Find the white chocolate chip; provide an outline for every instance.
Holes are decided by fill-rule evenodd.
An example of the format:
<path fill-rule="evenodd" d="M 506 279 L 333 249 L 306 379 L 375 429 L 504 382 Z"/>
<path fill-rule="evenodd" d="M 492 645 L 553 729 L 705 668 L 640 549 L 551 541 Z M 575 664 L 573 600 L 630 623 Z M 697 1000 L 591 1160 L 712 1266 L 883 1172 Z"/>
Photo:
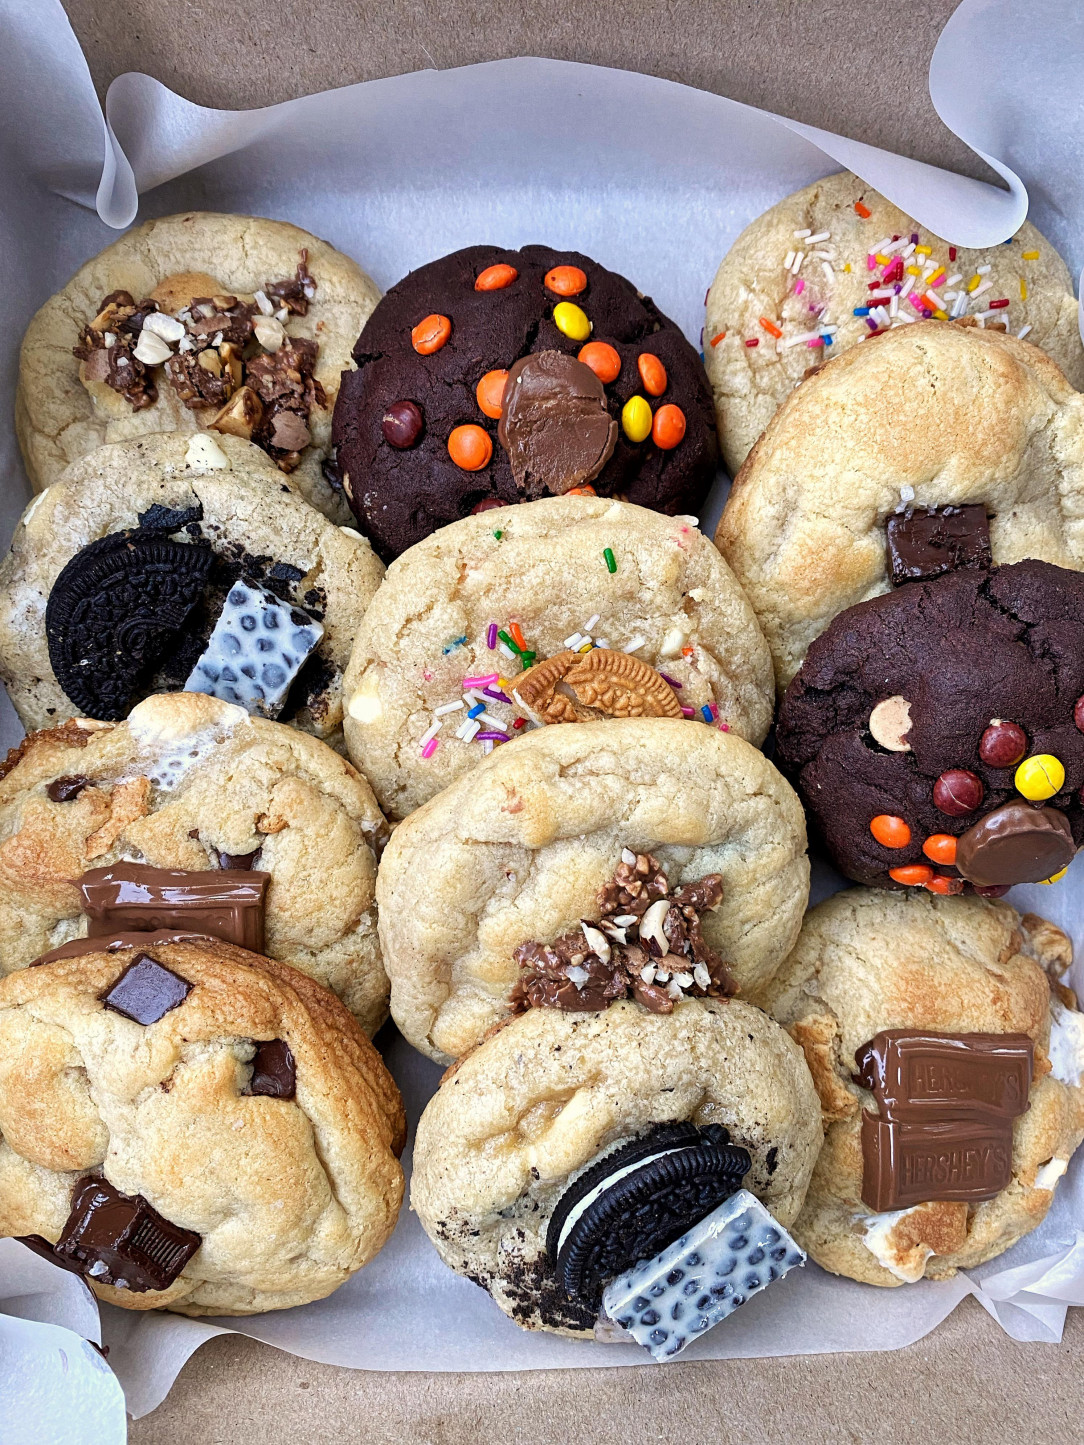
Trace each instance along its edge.
<path fill-rule="evenodd" d="M 189 442 L 185 455 L 186 467 L 203 472 L 224 469 L 230 469 L 231 465 L 227 455 L 213 438 L 203 433 L 196 433 Z"/>
<path fill-rule="evenodd" d="M 663 640 L 659 654 L 663 658 L 671 658 L 678 655 L 685 643 L 686 634 L 682 628 L 676 626 L 669 629 Z"/>
<path fill-rule="evenodd" d="M 347 710 L 351 719 L 362 724 L 371 724 L 378 721 L 383 716 L 383 708 L 381 700 L 377 692 L 373 691 L 359 691 L 350 699 Z"/>
<path fill-rule="evenodd" d="M 146 365 L 160 365 L 169 359 L 172 354 L 171 349 L 161 337 L 151 332 L 145 330 L 141 332 L 133 353 L 136 359 Z"/>
<path fill-rule="evenodd" d="M 889 751 L 898 752 L 911 751 L 911 745 L 904 739 L 911 727 L 910 704 L 904 696 L 896 695 L 880 702 L 872 709 L 868 724 L 870 732 L 877 743 Z"/>
<path fill-rule="evenodd" d="M 175 343 L 181 340 L 186 334 L 186 329 L 183 323 L 166 312 L 151 312 L 144 320 L 140 334 L 149 332 L 157 336 L 167 343 Z"/>

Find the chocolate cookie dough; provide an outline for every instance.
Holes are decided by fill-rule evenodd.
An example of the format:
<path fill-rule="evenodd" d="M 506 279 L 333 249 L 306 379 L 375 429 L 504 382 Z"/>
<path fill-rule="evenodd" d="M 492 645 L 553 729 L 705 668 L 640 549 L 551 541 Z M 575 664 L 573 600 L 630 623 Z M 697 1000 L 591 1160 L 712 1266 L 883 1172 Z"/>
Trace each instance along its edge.
<path fill-rule="evenodd" d="M 353 509 L 377 550 L 390 559 L 438 528 L 480 510 L 586 487 L 670 514 L 698 511 L 716 474 L 718 451 L 710 390 L 697 354 L 676 326 L 626 280 L 583 256 L 533 245 L 516 252 L 475 245 L 419 268 L 393 288 L 372 314 L 353 351 L 358 370 L 344 375 L 333 424 L 339 471 Z"/>
<path fill-rule="evenodd" d="M 852 879 L 884 887 L 924 887 L 936 893 L 1002 893 L 1012 884 L 1054 880 L 1067 868 L 1084 837 L 1084 729 L 1084 575 L 1043 562 L 1027 561 L 989 571 L 970 567 L 913 583 L 847 610 L 814 643 L 780 706 L 777 759 L 794 781 L 836 865 Z"/>

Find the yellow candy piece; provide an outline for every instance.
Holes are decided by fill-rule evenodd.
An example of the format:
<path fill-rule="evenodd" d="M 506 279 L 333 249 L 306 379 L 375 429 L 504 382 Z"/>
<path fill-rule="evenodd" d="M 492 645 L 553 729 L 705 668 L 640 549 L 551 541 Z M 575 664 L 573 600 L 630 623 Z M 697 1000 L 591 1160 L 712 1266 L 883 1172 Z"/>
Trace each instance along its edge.
<path fill-rule="evenodd" d="M 592 324 L 584 311 L 573 303 L 565 301 L 554 306 L 553 319 L 559 330 L 572 340 L 582 342 L 587 340 L 593 329 Z"/>
<path fill-rule="evenodd" d="M 1017 791 L 1030 801 L 1043 801 L 1052 797 L 1060 791 L 1065 782 L 1065 769 L 1059 758 L 1049 754 L 1039 754 L 1026 759 L 1017 768 L 1014 781 Z"/>
<path fill-rule="evenodd" d="M 1047 879 L 1039 881 L 1045 885 L 1054 884 L 1063 878 L 1068 873 L 1068 865 Z"/>
<path fill-rule="evenodd" d="M 650 406 L 644 397 L 636 394 L 624 406 L 621 413 L 622 427 L 627 437 L 634 443 L 642 442 L 651 434 L 653 418 Z"/>

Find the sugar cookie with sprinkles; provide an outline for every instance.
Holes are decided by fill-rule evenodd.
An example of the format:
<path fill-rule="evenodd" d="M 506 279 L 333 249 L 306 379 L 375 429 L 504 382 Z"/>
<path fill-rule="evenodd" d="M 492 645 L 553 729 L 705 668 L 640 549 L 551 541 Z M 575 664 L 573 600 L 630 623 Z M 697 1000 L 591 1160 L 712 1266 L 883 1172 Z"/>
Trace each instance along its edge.
<path fill-rule="evenodd" d="M 1074 386 L 1084 390 L 1084 359 L 1072 279 L 1059 253 L 1028 221 L 1007 243 L 981 250 L 952 246 L 909 217 L 849 171 L 817 181 L 779 202 L 745 229 L 725 256 L 707 295 L 703 351 L 714 394 L 724 459 L 733 476 L 789 391 L 824 360 L 883 331 L 933 317 L 1026 337 L 1054 358 Z"/>
<path fill-rule="evenodd" d="M 674 323 L 625 279 L 583 255 L 535 245 L 513 250 L 475 245 L 420 267 L 392 288 L 375 310 L 353 349 L 358 370 L 345 376 L 333 419 L 338 467 L 360 526 L 388 560 L 441 527 L 480 511 L 582 488 L 671 514 L 697 512 L 715 478 L 719 458 L 710 391 L 699 357 Z"/>
<path fill-rule="evenodd" d="M 512 738 L 540 725 L 615 716 L 668 716 L 733 732 L 758 745 L 771 721 L 771 661 L 749 605 L 717 551 L 688 517 L 669 518 L 613 499 L 565 496 L 492 511 L 451 524 L 394 561 L 360 624 L 345 682 L 347 746 L 391 817 L 402 817 Z"/>
<path fill-rule="evenodd" d="M 773 1020 L 746 1003 L 689 999 L 662 1016 L 628 1000 L 587 1015 L 540 1006 L 506 1024 L 449 1071 L 418 1123 L 410 1204 L 445 1263 L 483 1288 L 519 1326 L 579 1338 L 633 1338 L 663 1359 L 799 1262 L 802 1253 L 784 1241 L 785 1229 L 799 1211 L 821 1142 L 816 1093 L 800 1051 Z M 630 1335 L 603 1314 L 604 1288 L 625 1272 L 646 1291 L 633 1320 L 634 1287 L 626 1314 Z M 695 1232 L 701 1221 L 723 1214 L 732 1200 L 749 1225 L 746 1231 Z M 657 1279 L 649 1260 L 670 1265 Z"/>

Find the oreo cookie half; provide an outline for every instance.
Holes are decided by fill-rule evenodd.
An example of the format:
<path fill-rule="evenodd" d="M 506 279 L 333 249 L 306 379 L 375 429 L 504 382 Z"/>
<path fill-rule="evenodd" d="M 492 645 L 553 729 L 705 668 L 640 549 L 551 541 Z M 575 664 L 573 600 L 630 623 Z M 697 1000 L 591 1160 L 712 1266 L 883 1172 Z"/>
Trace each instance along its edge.
<path fill-rule="evenodd" d="M 50 591 L 45 622 L 50 661 L 57 680 L 72 702 L 86 715 L 108 722 L 125 718 L 139 684 L 175 644 L 178 635 L 208 582 L 214 554 L 206 543 L 179 543 L 153 532 L 112 533 L 82 548 L 65 566 Z"/>
<path fill-rule="evenodd" d="M 605 1281 L 662 1250 L 739 1189 L 752 1161 L 746 1149 L 730 1144 L 727 1130 L 714 1124 L 702 1128 L 686 1123 L 661 1125 L 614 1151 L 584 1171 L 559 1199 L 547 1229 L 546 1253 L 566 1297 L 597 1309 Z"/>

